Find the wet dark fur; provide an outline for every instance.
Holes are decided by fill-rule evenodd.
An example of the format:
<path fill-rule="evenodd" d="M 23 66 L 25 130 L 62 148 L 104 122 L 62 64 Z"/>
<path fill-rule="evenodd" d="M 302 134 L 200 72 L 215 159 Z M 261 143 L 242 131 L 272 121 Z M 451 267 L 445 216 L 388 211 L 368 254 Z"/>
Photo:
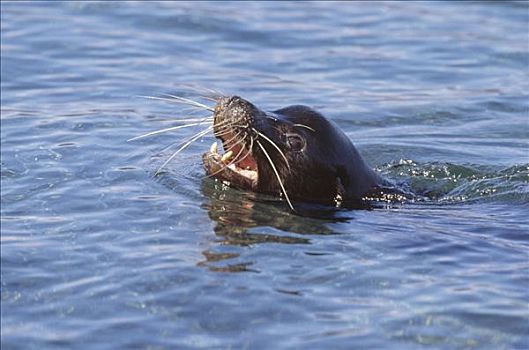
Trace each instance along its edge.
<path fill-rule="evenodd" d="M 241 132 L 239 139 L 246 137 L 245 144 L 249 149 L 251 138 L 259 141 L 273 161 L 276 167 L 290 200 L 353 207 L 360 207 L 365 205 L 364 197 L 377 188 L 383 181 L 364 161 L 349 139 L 338 126 L 311 108 L 299 105 L 291 106 L 271 112 L 264 112 L 249 102 L 237 96 L 221 99 L 215 108 L 214 121 L 216 134 L 222 129 L 216 125 L 229 124 L 234 133 Z M 236 187 L 274 195 L 282 194 L 278 180 L 266 156 L 255 141 L 252 148 L 253 155 L 258 167 L 259 178 L 256 185 L 245 184 L 222 172 L 215 176 L 222 180 L 226 180 Z M 278 150 L 252 128 L 264 134 L 282 150 L 288 161 L 289 167 Z M 209 175 L 213 172 L 212 165 L 205 153 L 204 165 Z"/>

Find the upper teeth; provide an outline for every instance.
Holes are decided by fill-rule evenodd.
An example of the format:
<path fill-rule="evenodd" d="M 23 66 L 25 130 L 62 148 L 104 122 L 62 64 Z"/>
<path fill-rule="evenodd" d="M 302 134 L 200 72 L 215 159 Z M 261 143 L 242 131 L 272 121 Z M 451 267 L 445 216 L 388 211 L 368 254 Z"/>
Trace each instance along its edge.
<path fill-rule="evenodd" d="M 234 156 L 234 152 L 230 150 L 231 151 L 229 151 L 222 155 L 221 160 L 222 162 L 226 163 L 230 161 L 233 157 Z M 218 154 L 218 149 L 217 142 L 215 142 L 211 145 L 210 150 L 210 152 L 214 154 Z"/>
<path fill-rule="evenodd" d="M 216 155 L 217 151 L 217 142 L 215 142 L 211 145 L 210 150 L 211 153 L 215 153 Z"/>

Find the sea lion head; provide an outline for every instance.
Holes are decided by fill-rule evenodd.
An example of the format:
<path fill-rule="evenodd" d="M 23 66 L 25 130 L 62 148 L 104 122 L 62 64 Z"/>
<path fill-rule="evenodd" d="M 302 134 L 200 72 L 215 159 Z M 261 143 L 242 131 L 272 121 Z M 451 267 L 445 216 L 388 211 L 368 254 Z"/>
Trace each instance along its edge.
<path fill-rule="evenodd" d="M 237 188 L 275 195 L 285 198 L 292 209 L 292 201 L 316 202 L 324 204 L 338 204 L 344 201 L 359 200 L 362 194 L 363 188 L 374 182 L 374 179 L 362 178 L 365 165 L 347 136 L 332 122 L 316 111 L 306 106 L 296 105 L 269 112 L 262 111 L 250 102 L 238 96 L 219 98 L 214 110 L 214 134 L 222 143 L 224 154 L 219 154 L 215 143 L 203 156 L 203 163 L 208 175 Z"/>

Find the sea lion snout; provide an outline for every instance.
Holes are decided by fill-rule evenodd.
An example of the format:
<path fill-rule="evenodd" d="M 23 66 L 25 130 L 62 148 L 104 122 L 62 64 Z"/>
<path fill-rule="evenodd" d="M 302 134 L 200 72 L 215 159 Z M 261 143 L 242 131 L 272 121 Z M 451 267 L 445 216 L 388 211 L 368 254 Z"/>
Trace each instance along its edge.
<path fill-rule="evenodd" d="M 250 102 L 238 96 L 234 95 L 219 99 L 214 109 L 214 126 L 218 127 L 224 124 L 231 123 L 236 123 L 240 125 L 252 125 L 256 117 L 257 117 L 263 113 L 254 105 Z"/>

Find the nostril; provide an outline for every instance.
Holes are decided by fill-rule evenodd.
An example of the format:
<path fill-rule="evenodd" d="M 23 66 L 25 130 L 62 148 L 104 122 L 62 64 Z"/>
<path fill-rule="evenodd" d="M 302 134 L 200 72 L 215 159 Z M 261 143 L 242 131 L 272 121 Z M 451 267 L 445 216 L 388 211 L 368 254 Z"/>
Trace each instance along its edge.
<path fill-rule="evenodd" d="M 237 95 L 234 95 L 230 97 L 230 103 L 243 103 L 248 102 L 242 98 L 241 97 Z"/>

